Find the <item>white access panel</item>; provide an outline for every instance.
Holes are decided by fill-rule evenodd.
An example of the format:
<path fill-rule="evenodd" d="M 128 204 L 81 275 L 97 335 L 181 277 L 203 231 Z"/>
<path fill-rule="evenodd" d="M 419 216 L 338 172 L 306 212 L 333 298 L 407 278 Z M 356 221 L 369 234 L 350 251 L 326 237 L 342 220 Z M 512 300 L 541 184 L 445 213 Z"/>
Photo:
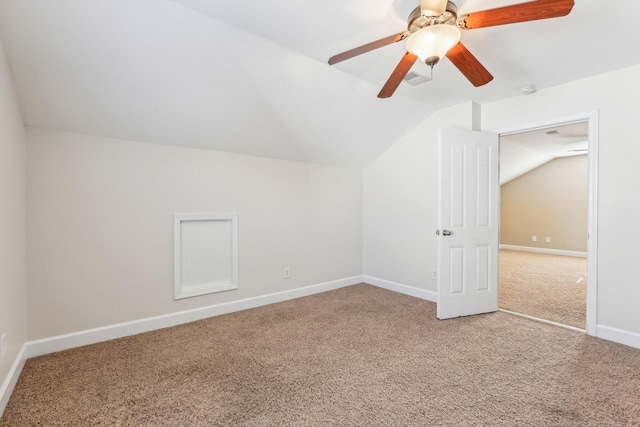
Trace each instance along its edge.
<path fill-rule="evenodd" d="M 174 299 L 178 299 L 234 289 L 238 289 L 238 218 L 236 214 L 216 215 L 174 215 Z"/>

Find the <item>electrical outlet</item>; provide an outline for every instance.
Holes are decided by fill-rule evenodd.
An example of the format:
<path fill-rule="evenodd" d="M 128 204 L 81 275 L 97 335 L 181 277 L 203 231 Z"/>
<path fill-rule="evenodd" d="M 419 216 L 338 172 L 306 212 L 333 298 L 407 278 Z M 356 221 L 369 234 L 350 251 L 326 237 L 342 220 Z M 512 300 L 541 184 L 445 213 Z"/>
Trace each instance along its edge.
<path fill-rule="evenodd" d="M 288 279 L 291 277 L 290 272 L 290 267 L 285 267 L 283 270 L 283 278 Z"/>
<path fill-rule="evenodd" d="M 535 236 L 532 236 L 532 241 L 535 242 L 537 241 L 537 236 L 533 235 Z"/>
<path fill-rule="evenodd" d="M 433 280 L 437 280 L 438 276 L 437 278 L 437 270 L 433 270 L 432 273 L 432 278 Z"/>
<path fill-rule="evenodd" d="M 0 337 L 0 359 L 5 357 L 7 351 L 6 346 L 6 333 L 3 333 Z"/>
<path fill-rule="evenodd" d="M 551 243 L 551 239 L 550 237 L 546 237 L 545 241 L 547 242 L 545 243 Z"/>

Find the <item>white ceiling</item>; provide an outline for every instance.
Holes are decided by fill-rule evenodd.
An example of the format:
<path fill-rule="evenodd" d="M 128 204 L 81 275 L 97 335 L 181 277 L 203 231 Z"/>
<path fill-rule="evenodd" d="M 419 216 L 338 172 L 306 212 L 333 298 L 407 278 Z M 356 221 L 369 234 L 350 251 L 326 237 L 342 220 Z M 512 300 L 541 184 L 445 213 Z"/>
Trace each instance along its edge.
<path fill-rule="evenodd" d="M 557 158 L 577 156 L 588 154 L 588 121 L 550 127 L 500 137 L 500 185 L 506 183 Z"/>
<path fill-rule="evenodd" d="M 266 2 L 227 0 L 0 0 L 0 35 L 10 64 L 27 126 L 53 128 L 101 136 L 228 151 L 286 159 L 359 167 L 371 161 L 435 110 L 466 101 L 485 102 L 516 95 L 520 86 L 533 83 L 540 89 L 640 63 L 640 50 L 633 45 L 640 37 L 640 27 L 623 17 L 640 15 L 640 2 L 624 2 L 624 9 L 612 8 L 612 2 L 604 0 L 578 0 L 569 17 L 464 32 L 462 41 L 494 75 L 494 82 L 476 89 L 445 59 L 434 68 L 434 80 L 416 87 L 403 83 L 392 98 L 383 100 L 375 97 L 405 51 L 401 42 L 330 67 L 327 63 L 329 56 L 406 29 L 406 18 L 418 2 L 407 0 L 273 0 Z M 458 0 L 459 14 L 517 3 L 513 0 Z M 412 70 L 425 74 L 428 66 L 417 63 Z"/>

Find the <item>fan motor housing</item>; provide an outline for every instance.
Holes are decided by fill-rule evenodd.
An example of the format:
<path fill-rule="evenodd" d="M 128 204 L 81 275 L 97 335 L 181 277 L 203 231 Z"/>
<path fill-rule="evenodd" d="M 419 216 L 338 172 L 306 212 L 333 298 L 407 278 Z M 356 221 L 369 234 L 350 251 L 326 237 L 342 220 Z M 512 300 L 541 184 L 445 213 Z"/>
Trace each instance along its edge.
<path fill-rule="evenodd" d="M 428 16 L 422 15 L 420 5 L 412 11 L 407 20 L 408 24 L 408 32 L 411 34 L 421 29 L 432 25 L 447 24 L 451 24 L 455 25 L 457 20 L 457 6 L 453 3 L 449 1 L 446 6 L 446 10 L 442 15 L 436 16 Z"/>

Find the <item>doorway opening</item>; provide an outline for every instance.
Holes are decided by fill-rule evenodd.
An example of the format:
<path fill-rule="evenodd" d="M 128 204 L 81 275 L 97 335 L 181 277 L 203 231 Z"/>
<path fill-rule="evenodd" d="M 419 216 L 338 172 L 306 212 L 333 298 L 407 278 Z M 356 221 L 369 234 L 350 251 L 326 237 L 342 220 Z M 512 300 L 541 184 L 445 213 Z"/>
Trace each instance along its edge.
<path fill-rule="evenodd" d="M 583 331 L 595 336 L 596 260 L 596 228 L 597 115 L 593 114 L 582 118 L 500 133 L 500 235 L 498 305 L 500 310 Z"/>

